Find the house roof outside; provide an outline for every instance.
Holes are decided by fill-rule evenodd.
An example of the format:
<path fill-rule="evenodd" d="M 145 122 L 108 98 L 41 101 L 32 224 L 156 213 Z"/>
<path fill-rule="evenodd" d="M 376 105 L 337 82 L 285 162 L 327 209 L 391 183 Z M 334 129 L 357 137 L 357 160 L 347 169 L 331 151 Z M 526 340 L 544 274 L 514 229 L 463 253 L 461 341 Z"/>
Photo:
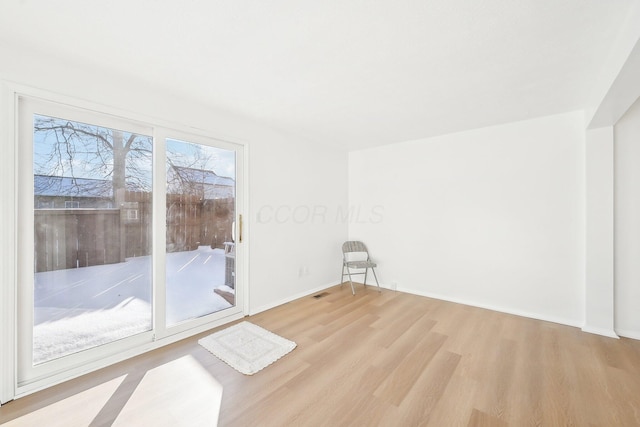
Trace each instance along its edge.
<path fill-rule="evenodd" d="M 109 199 L 113 197 L 113 189 L 111 180 L 83 178 L 66 177 L 42 175 L 34 175 L 34 196 L 67 197 L 100 198 Z M 127 191 L 144 191 L 135 185 L 127 183 Z"/>
<path fill-rule="evenodd" d="M 211 170 L 207 170 L 187 167 L 173 166 L 169 173 L 174 175 L 168 178 L 174 181 L 169 184 L 168 192 L 174 191 L 191 194 L 197 194 L 205 200 L 210 200 L 226 198 L 233 198 L 235 195 L 235 181 L 233 178 L 220 176 Z"/>
<path fill-rule="evenodd" d="M 179 176 L 185 181 L 192 183 L 198 183 L 207 185 L 230 186 L 235 186 L 235 181 L 233 178 L 220 176 L 213 171 L 209 170 L 177 166 L 173 166 L 173 168 L 178 176 Z"/>
<path fill-rule="evenodd" d="M 113 197 L 112 180 L 38 175 L 34 175 L 34 196 L 100 198 L 109 199 Z M 219 176 L 214 171 L 176 166 L 174 172 L 180 176 L 182 182 L 186 182 L 200 186 L 206 200 L 224 197 L 233 197 L 235 185 L 234 178 Z M 133 184 L 127 183 L 127 191 L 144 191 Z"/>

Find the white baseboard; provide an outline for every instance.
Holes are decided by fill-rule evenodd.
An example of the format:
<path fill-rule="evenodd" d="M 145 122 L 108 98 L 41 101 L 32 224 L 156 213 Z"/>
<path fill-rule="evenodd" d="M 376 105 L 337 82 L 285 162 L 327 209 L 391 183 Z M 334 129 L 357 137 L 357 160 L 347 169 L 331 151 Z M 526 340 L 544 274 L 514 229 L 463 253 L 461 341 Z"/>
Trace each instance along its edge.
<path fill-rule="evenodd" d="M 640 340 L 640 331 L 634 330 L 623 330 L 617 329 L 616 331 L 618 336 L 638 340 Z"/>
<path fill-rule="evenodd" d="M 251 316 L 259 313 L 276 307 L 290 302 L 294 300 L 308 296 L 327 289 L 334 286 L 339 285 L 339 283 L 330 283 L 308 290 L 299 293 L 265 305 L 250 310 L 248 314 Z"/>
<path fill-rule="evenodd" d="M 591 327 L 587 325 L 582 326 L 582 331 L 585 332 L 599 335 L 612 338 L 618 339 L 620 338 L 613 329 L 601 328 L 595 327 Z"/>
<path fill-rule="evenodd" d="M 591 333 L 612 338 L 624 337 L 633 339 L 640 340 L 640 332 L 636 331 L 622 330 L 615 331 L 602 328 L 593 328 L 586 326 L 575 320 L 546 315 L 503 307 L 495 305 L 478 303 L 474 301 L 457 298 L 452 298 L 444 295 L 416 290 L 404 287 L 395 289 L 392 285 L 381 283 L 381 288 L 396 291 L 427 297 L 436 299 L 490 310 L 538 320 L 550 322 L 578 328 L 587 333 Z M 294 295 L 262 306 L 250 311 L 249 315 L 255 315 L 259 313 L 287 303 L 297 299 L 305 297 L 338 285 L 340 283 L 329 283 Z"/>
<path fill-rule="evenodd" d="M 514 315 L 529 318 L 580 328 L 582 327 L 581 322 L 575 320 L 546 315 L 503 307 L 495 305 L 479 303 L 474 301 L 457 298 L 453 298 L 444 295 L 416 290 L 402 287 L 397 289 L 399 291 L 441 300 L 461 304 L 490 310 Z"/>

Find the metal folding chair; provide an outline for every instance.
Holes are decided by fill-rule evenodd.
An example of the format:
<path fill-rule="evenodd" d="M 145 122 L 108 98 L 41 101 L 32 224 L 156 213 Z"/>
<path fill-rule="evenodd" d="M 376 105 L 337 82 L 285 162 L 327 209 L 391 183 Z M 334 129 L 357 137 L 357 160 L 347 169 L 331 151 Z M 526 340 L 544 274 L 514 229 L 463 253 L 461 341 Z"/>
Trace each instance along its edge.
<path fill-rule="evenodd" d="M 353 275 L 364 275 L 364 284 L 366 287 L 366 281 L 369 268 L 373 273 L 379 292 L 381 291 L 375 270 L 377 264 L 372 261 L 370 257 L 366 246 L 363 242 L 357 241 L 347 241 L 342 244 L 343 262 L 341 282 L 341 287 L 344 282 L 345 275 L 348 275 L 353 295 L 355 295 L 355 291 L 352 278 Z M 352 269 L 358 270 L 352 273 Z M 363 269 L 365 271 L 359 271 Z"/>

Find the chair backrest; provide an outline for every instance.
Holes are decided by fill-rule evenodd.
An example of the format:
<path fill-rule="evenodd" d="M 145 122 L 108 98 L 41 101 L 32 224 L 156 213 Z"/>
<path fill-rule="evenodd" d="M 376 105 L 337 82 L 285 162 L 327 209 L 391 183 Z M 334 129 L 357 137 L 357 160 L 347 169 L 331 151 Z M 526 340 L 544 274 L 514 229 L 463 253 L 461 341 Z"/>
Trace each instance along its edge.
<path fill-rule="evenodd" d="M 369 260 L 369 256 L 368 251 L 366 246 L 363 242 L 359 241 L 347 241 L 342 244 L 343 257 L 345 261 L 352 261 Z"/>
<path fill-rule="evenodd" d="M 347 241 L 343 243 L 342 248 L 343 253 L 360 252 L 368 252 L 366 246 L 363 242 L 359 241 Z"/>

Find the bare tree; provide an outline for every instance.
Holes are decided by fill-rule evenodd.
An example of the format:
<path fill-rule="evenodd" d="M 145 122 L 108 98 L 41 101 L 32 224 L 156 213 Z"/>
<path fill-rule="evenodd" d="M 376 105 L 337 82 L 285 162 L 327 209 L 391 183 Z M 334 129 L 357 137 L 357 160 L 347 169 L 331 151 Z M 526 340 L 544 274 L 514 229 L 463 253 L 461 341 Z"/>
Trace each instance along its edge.
<path fill-rule="evenodd" d="M 68 120 L 36 115 L 34 119 L 34 139 L 44 147 L 37 151 L 34 163 L 36 174 L 77 178 L 111 179 L 113 196 L 116 205 L 124 201 L 124 193 L 126 189 L 137 189 L 149 192 L 151 184 L 152 137 Z"/>
<path fill-rule="evenodd" d="M 168 153 L 167 159 L 168 165 L 167 176 L 168 192 L 175 193 L 194 195 L 204 199 L 205 185 L 215 185 L 209 180 L 217 175 L 209 166 L 215 160 L 215 156 L 209 151 L 203 150 L 201 145 L 179 142 L 180 150 L 172 150 L 173 145 L 169 143 L 167 147 Z"/>

